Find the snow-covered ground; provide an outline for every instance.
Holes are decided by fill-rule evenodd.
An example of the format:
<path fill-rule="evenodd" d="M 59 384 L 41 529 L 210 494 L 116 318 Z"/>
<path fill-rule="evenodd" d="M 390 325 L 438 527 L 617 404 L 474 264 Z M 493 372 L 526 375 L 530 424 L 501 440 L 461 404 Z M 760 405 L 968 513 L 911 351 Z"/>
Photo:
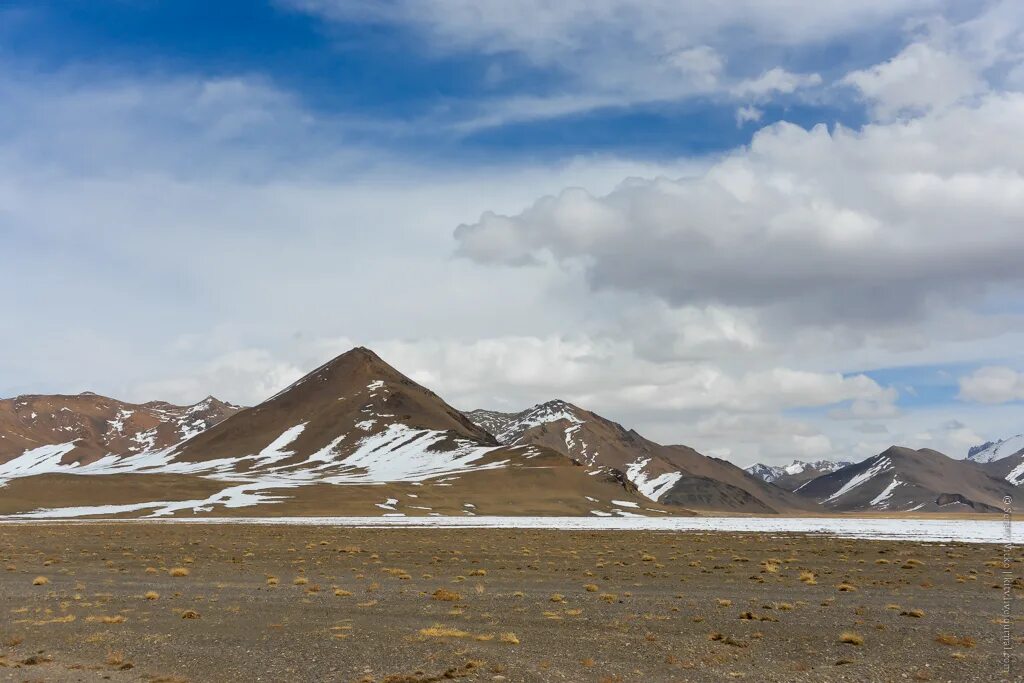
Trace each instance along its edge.
<path fill-rule="evenodd" d="M 512 517 L 384 517 L 185 518 L 173 518 L 138 520 L 107 520 L 113 523 L 199 523 L 307 525 L 370 528 L 515 528 L 569 530 L 641 530 L 675 532 L 730 532 L 763 533 L 774 536 L 798 533 L 822 534 L 831 537 L 927 542 L 1006 543 L 1024 537 L 1024 522 L 1012 522 L 1009 540 L 1002 520 L 816 518 L 716 517 Z M 44 519 L 0 518 L 1 523 L 40 523 Z M 61 523 L 94 523 L 101 520 L 68 520 Z"/>

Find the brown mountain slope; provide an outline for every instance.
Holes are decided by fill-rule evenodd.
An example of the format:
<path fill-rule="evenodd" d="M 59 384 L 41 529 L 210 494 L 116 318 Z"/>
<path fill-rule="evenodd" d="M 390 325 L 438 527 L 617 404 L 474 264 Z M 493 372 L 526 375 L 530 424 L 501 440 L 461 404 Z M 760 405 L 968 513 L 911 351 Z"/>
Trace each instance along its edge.
<path fill-rule="evenodd" d="M 178 406 L 163 402 L 133 404 L 88 392 L 75 395 L 26 395 L 0 401 L 0 464 L 13 460 L 28 451 L 45 446 L 68 444 L 60 462 L 88 464 L 110 454 L 121 456 L 168 447 L 196 434 L 237 412 L 240 408 L 209 397 L 191 406 Z"/>
<path fill-rule="evenodd" d="M 477 426 L 431 391 L 407 378 L 368 349 L 360 347 L 347 352 L 316 369 L 276 395 L 254 407 L 240 412 L 216 427 L 194 438 L 177 453 L 177 459 L 187 461 L 233 458 L 259 453 L 290 430 L 296 435 L 286 443 L 290 454 L 277 463 L 284 466 L 300 463 L 312 454 L 335 455 L 353 450 L 363 438 L 394 432 L 393 442 L 402 437 L 413 438 L 416 430 L 434 432 L 437 440 L 431 446 L 438 451 L 455 449 L 461 440 L 479 446 L 498 446 L 492 435 Z"/>
<path fill-rule="evenodd" d="M 988 462 L 975 462 L 971 460 L 966 461 L 973 464 L 990 476 L 1003 480 L 1017 487 L 1024 485 L 1024 449 L 1011 455 Z"/>
<path fill-rule="evenodd" d="M 519 413 L 509 414 L 480 410 L 469 412 L 468 416 L 482 426 L 489 427 L 501 443 L 541 445 L 561 452 L 586 465 L 606 467 L 622 471 L 644 496 L 660 503 L 702 510 L 765 513 L 810 510 L 817 506 L 800 497 L 763 481 L 726 461 L 705 456 L 686 446 L 663 446 L 596 414 L 561 400 L 554 400 Z"/>
<path fill-rule="evenodd" d="M 801 487 L 799 493 L 816 500 L 835 511 L 858 511 L 879 510 L 892 511 L 999 512 L 1004 496 L 1013 496 L 1015 488 L 1006 481 L 990 476 L 975 463 L 952 459 L 940 452 L 928 449 L 916 450 L 894 446 L 882 453 L 855 464 L 817 478 Z"/>

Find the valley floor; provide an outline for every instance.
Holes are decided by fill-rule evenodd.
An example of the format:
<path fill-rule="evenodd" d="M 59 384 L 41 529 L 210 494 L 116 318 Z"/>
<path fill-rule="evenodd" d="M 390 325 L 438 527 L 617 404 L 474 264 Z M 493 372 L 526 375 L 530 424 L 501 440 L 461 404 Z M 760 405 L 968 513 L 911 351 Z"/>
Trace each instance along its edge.
<path fill-rule="evenodd" d="M 1022 680 L 1018 669 L 1004 668 L 1003 547 L 983 544 L 930 544 L 752 533 L 511 529 L 366 529 L 319 526 L 79 523 L 0 526 L 0 681 L 353 681 L 407 683 L 443 680 L 490 681 L 971 681 Z M 1012 666 L 1020 666 L 1021 622 L 1015 606 L 1021 583 L 1021 552 L 1013 549 L 1008 643 Z"/>

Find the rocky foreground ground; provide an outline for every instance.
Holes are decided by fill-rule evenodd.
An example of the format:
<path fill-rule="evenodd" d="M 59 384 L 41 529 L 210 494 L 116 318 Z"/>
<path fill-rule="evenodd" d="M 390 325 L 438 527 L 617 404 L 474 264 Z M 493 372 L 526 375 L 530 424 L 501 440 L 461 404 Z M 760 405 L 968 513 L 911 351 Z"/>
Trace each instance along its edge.
<path fill-rule="evenodd" d="M 405 683 L 447 680 L 484 681 L 979 681 L 1022 680 L 1019 670 L 1004 664 L 1004 625 L 1009 630 L 1009 653 L 1024 647 L 1014 601 L 1021 586 L 1021 552 L 1012 552 L 1011 620 L 1004 624 L 1003 547 L 978 545 L 897 543 L 728 533 L 584 532 L 526 530 L 360 529 L 301 526 L 126 524 L 0 525 L 0 681 L 353 681 Z"/>

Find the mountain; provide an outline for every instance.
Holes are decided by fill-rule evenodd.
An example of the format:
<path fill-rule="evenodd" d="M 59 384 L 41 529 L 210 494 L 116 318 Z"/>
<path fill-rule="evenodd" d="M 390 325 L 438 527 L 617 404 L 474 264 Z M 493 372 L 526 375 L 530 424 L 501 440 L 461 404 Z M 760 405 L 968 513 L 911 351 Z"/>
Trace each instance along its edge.
<path fill-rule="evenodd" d="M 992 477 L 972 462 L 953 459 L 937 451 L 927 449 L 917 450 L 894 446 L 880 454 L 812 480 L 799 488 L 799 493 L 816 500 L 831 510 L 846 511 L 999 512 L 1003 497 L 1014 493 L 1013 487 L 1005 481 Z"/>
<path fill-rule="evenodd" d="M 27 451 L 47 447 L 61 451 L 62 464 L 89 464 L 111 455 L 124 456 L 167 447 L 185 440 L 218 423 L 237 412 L 241 408 L 209 397 L 191 406 L 178 406 L 163 402 L 133 404 L 88 392 L 75 395 L 26 395 L 0 401 L 0 465 L 20 457 Z"/>
<path fill-rule="evenodd" d="M 1024 451 L 1024 433 L 1015 436 L 993 442 L 989 442 L 969 449 L 967 459 L 977 463 L 990 463 L 1017 455 Z"/>
<path fill-rule="evenodd" d="M 105 457 L 72 467 L 50 448 L 35 448 L 0 466 L 0 480 L 10 479 L 0 500 L 0 514 L 42 508 L 63 508 L 57 512 L 39 511 L 34 514 L 170 514 L 351 515 L 500 514 L 627 515 L 666 511 L 641 497 L 621 473 L 599 465 L 583 466 L 558 452 L 539 445 L 504 446 L 432 392 L 410 380 L 366 348 L 356 348 L 332 360 L 255 407 L 239 410 L 223 421 L 171 447 Z"/>
<path fill-rule="evenodd" d="M 596 414 L 562 400 L 552 400 L 515 414 L 477 409 L 466 414 L 468 418 L 490 432 L 503 444 L 541 446 L 555 450 L 586 466 L 599 466 L 622 472 L 644 497 L 658 503 L 700 510 L 769 513 L 811 509 L 815 507 L 802 498 L 751 475 L 727 461 L 705 456 L 686 446 L 663 446 Z"/>
<path fill-rule="evenodd" d="M 788 466 L 773 466 L 758 463 L 745 469 L 748 473 L 765 481 L 790 491 L 794 491 L 807 482 L 823 474 L 832 472 L 852 464 L 847 461 L 837 461 L 821 460 L 813 462 L 795 460 Z"/>
<path fill-rule="evenodd" d="M 968 451 L 967 460 L 976 464 L 989 475 L 1006 481 L 1015 486 L 1024 485 L 1024 434 L 1011 437 L 973 447 Z"/>

